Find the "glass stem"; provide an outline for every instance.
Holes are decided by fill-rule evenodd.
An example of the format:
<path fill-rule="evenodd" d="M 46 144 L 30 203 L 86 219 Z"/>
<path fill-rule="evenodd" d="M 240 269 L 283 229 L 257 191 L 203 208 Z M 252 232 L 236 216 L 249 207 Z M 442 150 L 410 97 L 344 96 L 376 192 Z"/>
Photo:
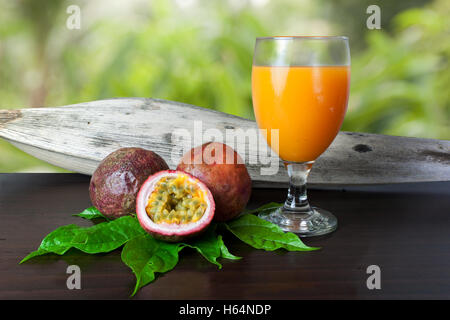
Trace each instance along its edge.
<path fill-rule="evenodd" d="M 312 212 L 311 208 L 308 202 L 306 186 L 307 178 L 314 162 L 313 160 L 309 162 L 298 163 L 290 162 L 284 162 L 285 166 L 287 170 L 290 181 L 287 198 L 284 204 L 284 209 L 288 211 L 292 211 L 298 213 L 302 213 L 311 214 Z"/>

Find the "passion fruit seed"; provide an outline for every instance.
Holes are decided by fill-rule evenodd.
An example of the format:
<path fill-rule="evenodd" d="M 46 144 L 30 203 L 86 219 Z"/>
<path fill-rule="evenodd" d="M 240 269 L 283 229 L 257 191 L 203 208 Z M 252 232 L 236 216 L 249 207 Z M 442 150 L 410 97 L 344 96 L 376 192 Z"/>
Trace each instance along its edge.
<path fill-rule="evenodd" d="M 201 219 L 204 214 L 207 207 L 205 193 L 197 186 L 189 181 L 187 177 L 183 175 L 176 177 L 165 177 L 158 181 L 155 186 L 153 191 L 149 197 L 146 208 L 146 212 L 153 222 L 157 223 L 180 224 L 195 222 Z"/>

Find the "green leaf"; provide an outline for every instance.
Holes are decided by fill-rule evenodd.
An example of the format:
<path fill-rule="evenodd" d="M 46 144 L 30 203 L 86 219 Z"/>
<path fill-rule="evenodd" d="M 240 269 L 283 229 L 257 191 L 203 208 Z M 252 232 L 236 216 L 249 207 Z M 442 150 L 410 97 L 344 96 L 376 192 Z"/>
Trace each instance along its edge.
<path fill-rule="evenodd" d="M 280 203 L 273 202 L 266 204 L 256 209 L 248 210 L 246 210 L 242 213 L 245 214 L 251 214 L 260 213 L 268 211 L 273 211 L 271 210 L 277 209 L 283 206 L 283 203 Z"/>
<path fill-rule="evenodd" d="M 71 248 L 75 248 L 86 253 L 93 254 L 98 253 L 109 252 L 121 246 L 131 239 L 146 232 L 141 228 L 137 219 L 130 216 L 125 216 L 109 222 L 105 222 L 89 227 L 80 227 L 76 225 L 68 225 L 60 227 L 49 234 L 44 238 L 38 250 L 30 254 L 19 263 L 22 263 L 34 257 L 49 253 L 54 253 L 60 255 L 64 254 Z"/>
<path fill-rule="evenodd" d="M 217 265 L 221 268 L 221 264 L 217 262 L 218 257 L 222 257 L 235 260 L 241 258 L 235 256 L 230 253 L 223 242 L 221 235 L 217 235 L 215 225 L 213 225 L 200 237 L 186 243 L 169 243 L 155 239 L 147 234 L 136 237 L 127 242 L 122 251 L 122 261 L 131 268 L 136 277 L 136 284 L 133 292 L 131 296 L 134 296 L 139 289 L 155 280 L 157 273 L 163 273 L 172 270 L 176 265 L 179 258 L 178 253 L 185 247 L 189 247 L 196 250 L 207 260 L 212 263 Z"/>
<path fill-rule="evenodd" d="M 111 220 L 110 219 L 102 214 L 96 207 L 93 206 L 86 209 L 82 212 L 78 214 L 77 214 L 72 215 L 75 216 L 81 217 L 85 219 L 91 220 L 97 218 L 103 218 L 107 220 Z"/>
<path fill-rule="evenodd" d="M 217 260 L 222 254 L 221 248 L 220 241 L 216 233 L 216 224 L 208 228 L 201 236 L 196 238 L 191 241 L 183 244 L 198 251 L 205 259 L 221 268 L 222 266 Z"/>
<path fill-rule="evenodd" d="M 191 242 L 183 243 L 187 246 L 196 250 L 208 261 L 216 265 L 221 269 L 222 265 L 216 260 L 221 257 L 228 259 L 235 260 L 240 259 L 240 257 L 235 256 L 230 253 L 224 243 L 221 235 L 217 235 L 217 225 L 213 224 L 206 230 L 204 234 L 199 237 L 194 239 Z"/>
<path fill-rule="evenodd" d="M 237 219 L 225 224 L 228 230 L 232 232 L 237 237 L 244 242 L 257 249 L 263 249 L 267 251 L 272 251 L 281 248 L 283 248 L 289 251 L 310 251 L 320 249 L 313 247 L 309 247 L 304 244 L 296 234 L 289 232 L 284 232 L 281 228 L 274 224 L 250 214 L 245 214 Z"/>
<path fill-rule="evenodd" d="M 155 280 L 155 272 L 162 273 L 172 270 L 176 265 L 178 261 L 178 253 L 185 245 L 181 243 L 168 243 L 154 239 L 148 233 L 134 238 L 127 242 L 122 251 L 121 258 L 124 263 L 131 268 L 136 277 L 136 283 L 135 288 L 131 296 L 134 296 L 137 291 L 142 287 Z"/>
<path fill-rule="evenodd" d="M 224 243 L 221 235 L 218 236 L 218 237 L 221 253 L 221 257 L 228 259 L 234 260 L 238 260 L 243 258 L 234 255 L 230 253 L 228 249 L 225 245 Z"/>
<path fill-rule="evenodd" d="M 43 249 L 39 248 L 38 250 L 34 251 L 29 254 L 18 263 L 21 264 L 26 261 L 32 259 L 34 257 L 47 254 L 49 252 Z"/>
<path fill-rule="evenodd" d="M 218 225 L 213 223 L 203 235 L 184 243 L 168 243 L 155 239 L 143 230 L 135 216 L 126 216 L 118 219 L 101 223 L 90 227 L 84 228 L 72 224 L 60 227 L 49 234 L 44 238 L 39 248 L 24 258 L 20 264 L 34 257 L 50 253 L 62 255 L 71 248 L 75 248 L 84 252 L 92 254 L 111 251 L 125 244 L 121 256 L 123 262 L 131 268 L 136 277 L 136 283 L 132 296 L 141 288 L 155 280 L 156 274 L 171 271 L 179 261 L 179 251 L 186 247 L 192 248 L 199 252 L 205 259 L 221 268 L 221 264 L 216 260 L 221 257 L 228 259 L 236 260 L 241 258 L 230 253 L 223 240 L 222 236 L 217 233 Z M 219 224 L 229 230 L 241 240 L 258 249 L 273 250 L 280 248 L 284 248 L 291 251 L 308 251 L 318 249 L 304 245 L 298 237 L 291 233 L 284 233 L 278 226 L 249 214 L 245 214 L 239 218 L 228 223 Z M 78 215 L 88 219 L 98 218 L 103 216 L 92 206 Z M 257 212 L 277 209 L 281 204 L 271 203 L 252 211 Z"/>

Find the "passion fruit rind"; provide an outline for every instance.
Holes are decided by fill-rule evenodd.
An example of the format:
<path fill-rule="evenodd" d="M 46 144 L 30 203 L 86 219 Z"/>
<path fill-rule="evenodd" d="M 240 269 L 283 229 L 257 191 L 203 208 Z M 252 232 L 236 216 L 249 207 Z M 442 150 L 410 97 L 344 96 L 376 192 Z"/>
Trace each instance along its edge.
<path fill-rule="evenodd" d="M 177 169 L 188 173 L 205 183 L 213 195 L 216 206 L 216 211 L 214 216 L 214 220 L 220 222 L 228 221 L 234 218 L 240 214 L 246 206 L 251 195 L 252 185 L 251 179 L 243 160 L 234 149 L 225 144 L 217 142 L 209 142 L 192 149 L 183 156 Z"/>
<path fill-rule="evenodd" d="M 107 156 L 99 165 L 91 177 L 89 192 L 92 203 L 102 214 L 113 219 L 136 212 L 136 197 L 139 190 L 144 181 L 151 175 L 159 171 L 169 169 L 167 163 L 157 154 L 149 150 L 134 147 L 118 149 Z"/>
<path fill-rule="evenodd" d="M 214 217 L 215 205 L 212 194 L 205 184 L 188 173 L 174 170 L 166 170 L 154 174 L 147 179 L 143 184 L 137 196 L 136 209 L 138 219 L 143 229 L 156 238 L 162 240 L 172 242 L 178 242 L 197 235 L 204 231 L 209 225 Z"/>

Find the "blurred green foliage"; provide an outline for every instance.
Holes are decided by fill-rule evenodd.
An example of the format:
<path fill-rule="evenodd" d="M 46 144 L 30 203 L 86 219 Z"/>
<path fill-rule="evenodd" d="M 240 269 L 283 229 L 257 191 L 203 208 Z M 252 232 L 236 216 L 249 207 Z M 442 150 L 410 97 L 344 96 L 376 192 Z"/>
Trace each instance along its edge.
<path fill-rule="evenodd" d="M 352 60 L 352 88 L 349 108 L 343 128 L 345 130 L 360 131 L 431 138 L 450 139 L 450 26 L 448 18 L 450 14 L 450 2 L 441 0 L 424 9 L 411 9 L 397 15 L 393 21 L 395 28 L 392 36 L 382 32 L 369 32 L 367 36 L 368 47 Z"/>
<path fill-rule="evenodd" d="M 450 77 L 449 73 L 450 33 L 448 19 L 450 12 L 449 2 L 444 0 L 389 1 L 374 1 L 381 7 L 382 30 L 368 30 L 365 25 L 367 1 L 244 0 L 240 1 L 198 0 L 68 1 L 0 0 L 0 99 L 2 108 L 63 105 L 112 97 L 129 96 L 152 97 L 185 102 L 253 119 L 251 96 L 251 65 L 255 36 L 297 34 L 344 34 L 350 36 L 352 53 L 352 83 L 349 109 L 344 125 L 345 130 L 434 138 L 449 139 L 450 101 L 449 97 Z M 0 140 L 0 172 L 58 170 L 27 155 Z M 80 5 L 83 22 L 79 31 L 66 29 L 66 7 L 72 4 Z"/>

